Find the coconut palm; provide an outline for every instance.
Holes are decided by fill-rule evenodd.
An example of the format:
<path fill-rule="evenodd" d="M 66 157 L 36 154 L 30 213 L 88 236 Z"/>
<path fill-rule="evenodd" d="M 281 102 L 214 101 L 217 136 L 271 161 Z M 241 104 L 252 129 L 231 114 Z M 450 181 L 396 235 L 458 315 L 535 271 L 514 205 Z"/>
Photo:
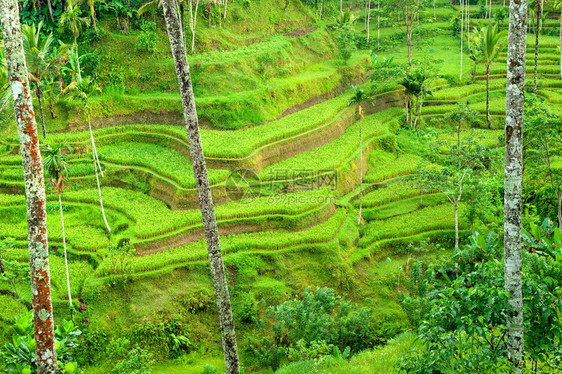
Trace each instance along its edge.
<path fill-rule="evenodd" d="M 90 135 L 93 159 L 96 179 L 102 214 L 106 227 L 109 233 L 111 232 L 105 213 L 103 203 L 98 173 L 98 169 L 102 177 L 104 176 L 99 159 L 91 126 L 91 120 L 90 115 L 91 109 L 89 105 L 89 97 L 96 93 L 99 93 L 101 90 L 90 77 L 86 77 L 78 81 L 73 82 L 63 91 L 70 94 L 70 97 L 81 101 L 87 116 Z"/>
<path fill-rule="evenodd" d="M 56 39 L 50 34 L 43 38 L 41 36 L 42 21 L 37 26 L 33 25 L 24 25 L 22 28 L 23 44 L 29 79 L 35 84 L 35 94 L 38 100 L 43 136 L 46 140 L 46 128 L 43 109 L 43 103 L 42 99 L 43 95 L 42 85 L 42 81 L 50 75 L 54 74 L 56 70 L 60 65 L 60 62 L 64 55 L 65 48 L 59 49 L 55 48 L 55 43 Z"/>
<path fill-rule="evenodd" d="M 350 10 L 345 10 L 347 11 L 341 12 L 338 16 L 334 16 L 333 19 L 335 23 L 335 28 L 338 29 L 343 30 L 350 29 L 355 22 L 358 18 L 358 17 L 352 14 Z"/>
<path fill-rule="evenodd" d="M 51 186 L 56 189 L 58 196 L 61 221 L 63 243 L 65 267 L 69 303 L 72 310 L 72 297 L 71 293 L 69 275 L 67 255 L 63 211 L 61 196 L 63 191 L 66 187 L 64 185 L 64 179 L 68 174 L 71 169 L 66 156 L 63 152 L 64 149 L 72 151 L 70 147 L 65 143 L 61 143 L 56 145 L 47 145 L 42 149 L 44 168 L 46 173 L 50 176 L 51 182 Z"/>
<path fill-rule="evenodd" d="M 486 108 L 488 127 L 492 128 L 490 117 L 489 104 L 489 89 L 490 67 L 495 59 L 503 48 L 507 39 L 507 33 L 505 30 L 500 32 L 498 29 L 498 24 L 484 26 L 480 31 L 479 42 L 479 46 L 481 54 L 481 58 L 486 67 Z"/>
<path fill-rule="evenodd" d="M 61 15 L 59 25 L 59 31 L 62 32 L 68 31 L 72 34 L 73 38 L 78 70 L 78 79 L 81 80 L 81 74 L 80 63 L 78 54 L 78 50 L 77 39 L 80 33 L 84 27 L 88 27 L 91 23 L 87 17 L 81 17 L 82 12 L 80 8 L 77 4 L 77 0 L 70 0 L 67 4 L 67 8 L 65 12 Z"/>
<path fill-rule="evenodd" d="M 354 86 L 354 93 L 348 102 L 348 106 L 355 106 L 357 115 L 359 119 L 359 138 L 360 160 L 360 181 L 359 198 L 359 202 L 358 225 L 363 221 L 362 216 L 362 193 L 363 171 L 363 150 L 362 127 L 361 120 L 363 115 L 362 104 L 371 100 L 362 88 L 358 86 Z"/>

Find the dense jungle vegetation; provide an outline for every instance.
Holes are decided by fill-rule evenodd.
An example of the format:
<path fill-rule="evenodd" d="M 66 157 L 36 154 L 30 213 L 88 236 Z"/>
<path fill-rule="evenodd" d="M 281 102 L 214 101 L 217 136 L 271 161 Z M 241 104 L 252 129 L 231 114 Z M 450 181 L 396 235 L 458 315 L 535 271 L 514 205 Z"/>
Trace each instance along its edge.
<path fill-rule="evenodd" d="M 0 370 L 9 373 L 195 373 L 562 373 L 562 119 L 562 1 L 535 0 L 473 0 L 0 0 L 0 253 Z"/>

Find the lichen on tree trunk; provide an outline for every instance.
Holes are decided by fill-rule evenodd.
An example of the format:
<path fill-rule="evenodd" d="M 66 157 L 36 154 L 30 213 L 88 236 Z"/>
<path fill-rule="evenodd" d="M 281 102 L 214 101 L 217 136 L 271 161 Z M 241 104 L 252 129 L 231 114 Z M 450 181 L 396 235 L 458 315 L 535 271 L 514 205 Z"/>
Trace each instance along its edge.
<path fill-rule="evenodd" d="M 235 330 L 230 298 L 220 246 L 219 235 L 211 192 L 202 145 L 192 85 L 186 54 L 186 48 L 174 0 L 163 0 L 163 9 L 181 95 L 185 122 L 189 143 L 191 159 L 196 183 L 208 250 L 210 265 L 217 303 L 222 333 L 222 339 L 226 370 L 226 374 L 239 374 L 239 363 Z"/>
<path fill-rule="evenodd" d="M 527 22 L 527 0 L 511 0 L 510 4 L 507 64 L 505 138 L 506 140 L 505 155 L 504 198 L 504 264 L 505 288 L 510 296 L 509 304 L 514 309 L 507 317 L 507 327 L 506 339 L 508 350 L 508 357 L 512 365 L 513 372 L 521 373 L 524 349 L 524 336 L 521 268 L 521 220 L 523 160 L 522 162 L 523 139 L 524 97 L 526 40 Z"/>
<path fill-rule="evenodd" d="M 37 127 L 33 107 L 27 69 L 24 54 L 19 15 L 18 2 L 14 0 L 0 0 L 0 20 L 2 27 L 6 61 L 13 100 L 24 173 L 25 189 L 27 204 L 27 219 L 32 301 L 36 350 L 37 370 L 38 374 L 49 374 L 57 372 L 57 360 L 55 346 L 48 249 L 46 217 L 46 200 L 43 169 L 37 133 Z"/>

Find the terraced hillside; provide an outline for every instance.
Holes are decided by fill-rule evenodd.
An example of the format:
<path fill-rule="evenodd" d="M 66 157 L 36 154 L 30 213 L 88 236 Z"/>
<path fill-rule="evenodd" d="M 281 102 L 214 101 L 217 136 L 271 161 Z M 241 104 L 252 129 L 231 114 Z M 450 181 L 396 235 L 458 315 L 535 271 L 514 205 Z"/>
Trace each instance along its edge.
<path fill-rule="evenodd" d="M 370 91 L 366 75 L 370 58 L 367 50 L 356 50 L 346 66 L 339 59 L 331 30 L 320 22 L 313 25 L 311 12 L 303 10 L 302 23 L 283 33 L 263 35 L 247 45 L 222 51 L 205 51 L 190 57 L 196 83 L 197 104 L 202 118 L 202 137 L 235 311 L 243 307 L 244 295 L 249 293 L 270 305 L 281 302 L 308 286 L 328 285 L 380 311 L 380 318 L 393 320 L 405 330 L 407 321 L 396 300 L 399 288 L 395 281 L 407 259 L 409 245 L 429 238 L 449 245 L 454 235 L 453 208 L 441 194 L 410 188 L 402 179 L 414 172 L 423 155 L 411 133 L 404 128 L 403 93 L 395 81 L 388 81 L 372 94 L 373 102 L 363 104 L 363 224 L 357 225 L 360 171 L 359 120 L 357 109 L 348 105 L 355 83 Z M 48 141 L 71 144 L 71 174 L 66 182 L 70 187 L 62 196 L 73 299 L 93 329 L 117 336 L 141 320 L 160 315 L 173 316 L 186 305 L 194 311 L 192 339 L 208 348 L 206 354 L 217 356 L 218 347 L 211 343 L 219 340 L 215 310 L 209 296 L 211 287 L 205 243 L 185 129 L 182 125 L 180 101 L 174 92 L 109 92 L 93 99 L 93 133 L 103 172 L 101 194 L 111 234 L 107 230 L 102 217 L 87 122 L 74 103 L 60 103 L 55 107 L 60 113 L 56 120 L 47 121 Z M 465 54 L 463 81 L 452 85 L 438 78 L 422 110 L 422 127 L 432 127 L 445 139 L 448 131 L 431 122 L 452 111 L 461 100 L 480 113 L 479 132 L 487 146 L 501 151 L 501 131 L 505 105 L 505 51 L 492 67 L 490 103 L 495 130 L 487 130 L 485 122 L 485 71 L 478 65 L 475 77 L 470 77 L 471 62 Z M 0 238 L 15 237 L 18 261 L 27 262 L 27 225 L 21 162 L 16 135 L 11 128 L 0 135 Z M 422 27 L 432 31 L 414 48 L 414 59 L 439 58 L 442 75 L 458 75 L 459 53 L 458 40 L 450 37 L 449 20 L 456 7 L 440 4 L 437 20 Z M 51 188 L 48 192 L 48 220 L 55 313 L 61 317 L 67 315 L 66 281 L 62 253 L 62 233 L 56 192 Z M 557 37 L 541 36 L 538 95 L 552 104 L 553 113 L 562 112 L 562 97 Z M 160 78 L 169 88 L 176 84 L 168 54 L 162 57 L 150 57 L 150 64 L 162 64 L 137 84 L 142 89 Z M 19 310 L 10 287 L 4 284 L 0 294 L 0 320 L 9 321 Z M 107 246 L 128 240 L 135 252 L 122 271 Z M 406 48 L 389 46 L 379 54 L 405 63 Z M 269 67 L 279 68 L 270 78 L 260 81 L 257 70 L 267 54 Z M 533 37 L 528 36 L 528 80 L 532 80 Z M 383 42 L 400 31 L 387 26 L 380 31 Z M 241 323 L 239 329 L 242 340 L 254 327 Z M 30 290 L 22 283 L 23 300 L 30 300 Z M 469 226 L 461 220 L 461 227 L 466 234 Z M 127 61 L 127 56 L 116 54 L 121 61 Z"/>

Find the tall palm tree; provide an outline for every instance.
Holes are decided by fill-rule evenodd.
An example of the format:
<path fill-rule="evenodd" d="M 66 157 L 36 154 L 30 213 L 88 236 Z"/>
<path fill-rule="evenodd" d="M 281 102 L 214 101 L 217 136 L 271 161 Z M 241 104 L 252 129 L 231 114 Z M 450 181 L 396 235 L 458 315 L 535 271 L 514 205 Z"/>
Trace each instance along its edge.
<path fill-rule="evenodd" d="M 23 25 L 22 30 L 24 51 L 28 70 L 29 78 L 35 85 L 35 94 L 38 100 L 43 136 L 46 140 L 46 128 L 44 116 L 42 99 L 43 95 L 42 85 L 42 81 L 50 75 L 54 74 L 56 70 L 60 65 L 60 61 L 63 57 L 64 47 L 62 50 L 55 48 L 55 39 L 51 33 L 44 38 L 41 37 L 41 29 L 44 22 L 40 22 L 38 26 L 33 25 Z"/>
<path fill-rule="evenodd" d="M 47 228 L 46 200 L 43 170 L 36 125 L 24 54 L 19 13 L 19 8 L 17 0 L 0 0 L 0 20 L 5 48 L 5 57 L 13 100 L 24 175 L 27 212 L 29 258 L 31 281 L 31 295 L 33 311 L 37 372 L 43 374 L 54 374 L 58 372 L 54 332 L 54 323 L 51 290 Z"/>
<path fill-rule="evenodd" d="M 210 263 L 211 271 L 219 315 L 221 328 L 226 374 L 240 374 L 236 335 L 231 303 L 221 250 L 219 234 L 201 139 L 191 77 L 189 71 L 189 66 L 186 55 L 186 47 L 174 0 L 163 0 L 163 10 L 180 90 L 192 164 L 195 177 Z"/>
<path fill-rule="evenodd" d="M 102 215 L 108 232 L 112 233 L 106 217 L 104 209 L 98 173 L 98 169 L 102 177 L 104 176 L 99 159 L 91 126 L 91 109 L 89 103 L 89 99 L 92 95 L 101 91 L 100 89 L 90 77 L 86 77 L 78 81 L 72 83 L 65 89 L 65 93 L 68 92 L 71 98 L 74 98 L 82 102 L 85 111 L 87 116 L 90 135 L 94 167 Z"/>
<path fill-rule="evenodd" d="M 82 77 L 81 75 L 80 60 L 79 62 L 77 39 L 79 35 L 83 28 L 89 26 L 91 21 L 86 17 L 81 17 L 82 12 L 80 8 L 77 4 L 77 0 L 69 0 L 67 3 L 67 7 L 66 11 L 61 15 L 59 23 L 59 29 L 61 32 L 68 31 L 72 34 L 73 38 L 76 57 L 78 68 L 78 78 L 80 81 Z"/>
<path fill-rule="evenodd" d="M 42 149 L 43 155 L 44 169 L 50 177 L 52 187 L 55 188 L 58 195 L 61 221 L 63 244 L 65 266 L 69 304 L 72 310 L 72 299 L 69 276 L 64 223 L 63 210 L 61 198 L 62 193 L 65 188 L 64 183 L 64 178 L 68 175 L 70 168 L 66 155 L 62 152 L 65 149 L 71 152 L 71 148 L 65 143 L 61 143 L 56 145 L 47 145 Z"/>
<path fill-rule="evenodd" d="M 504 46 L 507 39 L 507 33 L 505 30 L 500 32 L 498 29 L 498 24 L 496 23 L 493 25 L 484 26 L 481 30 L 479 39 L 480 43 L 481 56 L 482 60 L 486 67 L 486 107 L 488 127 L 491 129 L 492 127 L 489 108 L 489 89 L 490 67 Z"/>
<path fill-rule="evenodd" d="M 526 67 L 527 1 L 512 0 L 510 3 L 507 63 L 505 141 L 504 202 L 504 267 L 505 289 L 510 296 L 509 303 L 512 309 L 506 318 L 506 339 L 508 354 L 508 358 L 512 365 L 512 372 L 521 373 L 523 364 L 524 350 L 524 326 L 521 269 L 522 265 L 521 242 L 521 225 L 523 154 L 524 93 Z"/>
<path fill-rule="evenodd" d="M 354 86 L 354 93 L 348 102 L 348 106 L 355 106 L 357 115 L 359 119 L 359 138 L 360 160 L 360 180 L 359 199 L 359 203 L 358 224 L 362 223 L 362 194 L 363 172 L 363 146 L 362 129 L 362 125 L 361 121 L 363 114 L 362 108 L 362 104 L 370 100 L 368 96 L 362 88 L 358 86 Z"/>

